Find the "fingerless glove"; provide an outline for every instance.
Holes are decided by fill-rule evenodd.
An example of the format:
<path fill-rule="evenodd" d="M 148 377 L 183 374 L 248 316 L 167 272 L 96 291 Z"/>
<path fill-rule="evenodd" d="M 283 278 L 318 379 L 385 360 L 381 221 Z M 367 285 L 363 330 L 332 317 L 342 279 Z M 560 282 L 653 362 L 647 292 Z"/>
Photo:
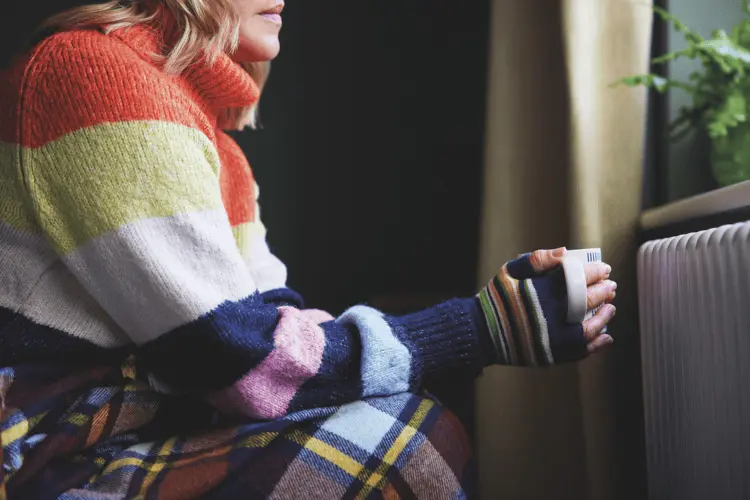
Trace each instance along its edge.
<path fill-rule="evenodd" d="M 574 324 L 566 322 L 568 302 L 564 271 L 559 267 L 546 273 L 537 273 L 531 263 L 531 254 L 526 254 L 515 260 L 508 262 L 478 295 L 488 328 L 494 350 L 489 361 L 493 364 L 524 366 L 544 366 L 577 361 L 588 356 L 587 346 L 582 323 Z"/>

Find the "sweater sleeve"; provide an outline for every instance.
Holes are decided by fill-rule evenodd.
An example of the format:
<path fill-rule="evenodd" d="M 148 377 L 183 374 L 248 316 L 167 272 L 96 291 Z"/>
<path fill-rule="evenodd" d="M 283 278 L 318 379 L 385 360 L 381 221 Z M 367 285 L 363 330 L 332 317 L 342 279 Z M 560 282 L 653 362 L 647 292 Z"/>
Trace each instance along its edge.
<path fill-rule="evenodd" d="M 167 388 L 205 395 L 220 408 L 258 418 L 273 418 L 294 410 L 413 390 L 429 379 L 478 368 L 480 319 L 476 299 L 454 300 L 413 315 L 392 318 L 366 306 L 354 307 L 335 320 L 320 323 L 321 317 L 291 306 L 276 306 L 259 295 L 235 244 L 229 222 L 223 209 L 218 179 L 218 158 L 209 140 L 199 132 L 175 124 L 127 122 L 102 125 L 80 130 L 25 155 L 24 172 L 36 215 L 47 237 L 74 275 L 133 340 L 154 377 Z"/>
<path fill-rule="evenodd" d="M 260 296 L 237 248 L 221 198 L 218 155 L 211 141 L 201 131 L 168 121 L 133 121 L 101 123 L 80 128 L 41 145 L 24 149 L 22 169 L 31 206 L 47 238 L 69 270 L 138 347 L 139 355 L 160 387 L 207 397 L 220 409 L 257 418 L 273 418 L 305 408 L 340 404 L 366 397 L 413 391 L 429 379 L 476 373 L 480 368 L 481 313 L 476 299 L 453 300 L 413 315 L 394 317 L 365 306 L 355 306 L 333 321 L 289 305 L 279 305 Z"/>

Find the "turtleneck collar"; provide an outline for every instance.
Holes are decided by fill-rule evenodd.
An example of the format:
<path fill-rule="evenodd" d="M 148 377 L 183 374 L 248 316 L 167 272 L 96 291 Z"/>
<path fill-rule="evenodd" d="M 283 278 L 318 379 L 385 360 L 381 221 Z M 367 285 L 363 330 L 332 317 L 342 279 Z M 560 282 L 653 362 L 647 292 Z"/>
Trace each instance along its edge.
<path fill-rule="evenodd" d="M 250 106 L 258 100 L 260 93 L 258 86 L 246 71 L 226 54 L 220 54 L 211 65 L 204 59 L 198 60 L 189 66 L 179 77 L 192 87 L 205 106 L 217 117 L 225 109 Z M 146 60 L 154 61 L 153 54 L 165 54 L 170 40 L 175 40 L 176 32 L 173 22 L 166 18 L 163 22 L 135 26 L 116 30 L 110 34 L 123 41 Z"/>

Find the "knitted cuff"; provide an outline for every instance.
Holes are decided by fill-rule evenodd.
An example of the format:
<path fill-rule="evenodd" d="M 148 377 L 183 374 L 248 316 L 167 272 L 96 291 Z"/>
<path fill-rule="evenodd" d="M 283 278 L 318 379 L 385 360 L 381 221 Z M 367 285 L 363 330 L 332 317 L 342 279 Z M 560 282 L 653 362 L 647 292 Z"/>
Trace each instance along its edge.
<path fill-rule="evenodd" d="M 499 273 L 478 295 L 493 344 L 496 364 L 523 366 L 547 366 L 560 363 L 577 361 L 586 357 L 588 353 L 582 323 L 573 324 L 567 323 L 567 294 L 564 274 L 560 268 L 541 274 L 534 271 L 528 254 L 508 262 Z"/>
<path fill-rule="evenodd" d="M 287 287 L 288 288 L 282 288 L 274 289 L 261 293 L 261 298 L 265 304 L 271 304 L 277 307 L 286 306 L 290 306 L 299 309 L 304 309 L 305 307 L 303 298 L 299 293 L 292 289 Z"/>
<path fill-rule="evenodd" d="M 476 377 L 485 366 L 482 349 L 482 337 L 487 337 L 484 318 L 474 297 L 467 299 L 454 299 L 420 312 L 397 317 L 390 317 L 389 321 L 401 341 L 410 347 L 415 356 L 412 374 L 413 378 L 412 383 L 418 386 L 427 381 Z"/>

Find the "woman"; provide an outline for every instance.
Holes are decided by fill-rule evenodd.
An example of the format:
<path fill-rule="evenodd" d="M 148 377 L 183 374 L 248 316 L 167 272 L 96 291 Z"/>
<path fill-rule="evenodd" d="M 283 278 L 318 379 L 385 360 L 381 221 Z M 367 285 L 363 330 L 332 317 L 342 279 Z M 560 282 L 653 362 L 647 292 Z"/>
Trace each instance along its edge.
<path fill-rule="evenodd" d="M 4 487 L 11 498 L 204 498 L 385 497 L 459 498 L 473 496 L 473 475 L 466 437 L 453 415 L 419 394 L 424 383 L 474 375 L 490 364 L 541 366 L 579 360 L 613 340 L 602 332 L 615 313 L 610 303 L 584 324 L 565 323 L 565 279 L 558 266 L 565 249 L 535 252 L 508 263 L 477 297 L 453 300 L 413 314 L 394 318 L 360 305 L 337 317 L 303 308 L 301 296 L 286 287 L 286 267 L 268 251 L 257 205 L 257 187 L 241 150 L 223 130 L 252 126 L 268 62 L 278 54 L 282 4 L 275 0 L 121 0 L 80 7 L 48 20 L 49 33 L 3 73 L 0 95 L 0 347 Z M 590 308 L 612 301 L 615 286 L 604 263 L 586 266 Z"/>

